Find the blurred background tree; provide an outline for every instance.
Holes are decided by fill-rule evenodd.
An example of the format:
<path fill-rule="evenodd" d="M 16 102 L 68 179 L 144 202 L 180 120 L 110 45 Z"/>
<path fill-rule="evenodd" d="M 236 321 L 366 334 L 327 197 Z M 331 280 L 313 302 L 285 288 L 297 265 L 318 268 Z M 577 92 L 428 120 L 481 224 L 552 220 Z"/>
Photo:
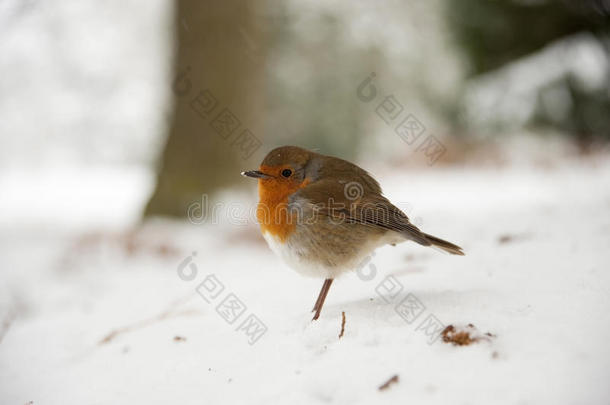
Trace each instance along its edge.
<path fill-rule="evenodd" d="M 176 52 L 174 70 L 175 77 L 172 88 L 174 105 L 166 143 L 159 162 L 156 188 L 145 209 L 145 215 L 185 216 L 189 204 L 201 197 L 202 193 L 211 193 L 235 180 L 244 166 L 255 166 L 253 159 L 243 164 L 244 154 L 241 145 L 244 130 L 248 129 L 260 141 L 264 135 L 263 122 L 260 111 L 264 103 L 263 74 L 265 50 L 262 25 L 264 21 L 258 16 L 259 3 L 231 0 L 220 2 L 202 2 L 195 0 L 180 0 L 175 3 L 175 24 Z"/>

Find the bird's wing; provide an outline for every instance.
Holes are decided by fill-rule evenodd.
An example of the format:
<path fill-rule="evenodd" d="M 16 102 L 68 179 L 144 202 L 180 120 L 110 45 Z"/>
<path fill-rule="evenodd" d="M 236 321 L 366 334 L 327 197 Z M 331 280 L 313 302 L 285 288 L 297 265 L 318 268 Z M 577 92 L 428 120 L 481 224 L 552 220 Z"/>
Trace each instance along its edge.
<path fill-rule="evenodd" d="M 337 221 L 344 221 L 398 232 L 406 238 L 426 246 L 431 244 L 420 230 L 410 222 L 408 217 L 381 194 L 381 190 L 377 187 L 372 187 L 367 184 L 377 184 L 369 175 L 365 173 L 368 178 L 364 178 L 359 181 L 349 181 L 338 178 L 319 180 L 301 189 L 293 195 L 292 200 L 305 200 L 314 207 L 317 215 L 325 215 Z"/>

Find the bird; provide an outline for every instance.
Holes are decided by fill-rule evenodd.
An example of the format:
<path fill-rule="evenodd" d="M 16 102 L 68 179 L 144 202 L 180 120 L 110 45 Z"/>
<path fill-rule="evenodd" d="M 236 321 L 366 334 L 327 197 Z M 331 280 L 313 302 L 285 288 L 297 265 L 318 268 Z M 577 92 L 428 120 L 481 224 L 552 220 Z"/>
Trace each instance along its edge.
<path fill-rule="evenodd" d="M 377 248 L 387 244 L 394 245 L 406 241 L 412 241 L 424 246 L 435 247 L 454 255 L 465 255 L 461 247 L 421 231 L 405 214 L 385 197 L 379 184 L 368 172 L 355 164 L 337 157 L 328 156 L 296 146 L 282 146 L 269 151 L 257 170 L 240 172 L 244 176 L 257 179 L 259 200 L 256 209 L 256 217 L 263 236 L 272 251 L 290 267 L 305 276 L 323 278 L 324 282 L 312 311 L 314 315 L 312 320 L 318 319 L 332 283 L 340 275 L 354 269 Z"/>

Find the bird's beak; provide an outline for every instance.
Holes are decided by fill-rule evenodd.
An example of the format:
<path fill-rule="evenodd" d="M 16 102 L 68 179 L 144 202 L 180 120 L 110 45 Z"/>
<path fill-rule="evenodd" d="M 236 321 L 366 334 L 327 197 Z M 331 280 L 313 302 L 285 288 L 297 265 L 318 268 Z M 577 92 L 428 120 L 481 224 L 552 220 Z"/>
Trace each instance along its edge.
<path fill-rule="evenodd" d="M 273 177 L 257 170 L 253 170 L 255 171 L 249 171 L 241 172 L 241 175 L 248 177 L 256 178 L 260 178 L 264 179 Z"/>

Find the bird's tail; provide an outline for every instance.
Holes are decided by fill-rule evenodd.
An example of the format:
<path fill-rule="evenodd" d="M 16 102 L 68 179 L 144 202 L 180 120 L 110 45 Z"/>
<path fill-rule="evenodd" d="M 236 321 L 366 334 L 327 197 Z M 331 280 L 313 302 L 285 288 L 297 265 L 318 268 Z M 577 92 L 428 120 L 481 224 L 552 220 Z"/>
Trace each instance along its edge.
<path fill-rule="evenodd" d="M 433 236 L 428 234 L 422 233 L 425 237 L 430 243 L 433 246 L 435 246 L 451 254 L 458 255 L 464 255 L 462 248 L 456 245 L 439 238 Z"/>

